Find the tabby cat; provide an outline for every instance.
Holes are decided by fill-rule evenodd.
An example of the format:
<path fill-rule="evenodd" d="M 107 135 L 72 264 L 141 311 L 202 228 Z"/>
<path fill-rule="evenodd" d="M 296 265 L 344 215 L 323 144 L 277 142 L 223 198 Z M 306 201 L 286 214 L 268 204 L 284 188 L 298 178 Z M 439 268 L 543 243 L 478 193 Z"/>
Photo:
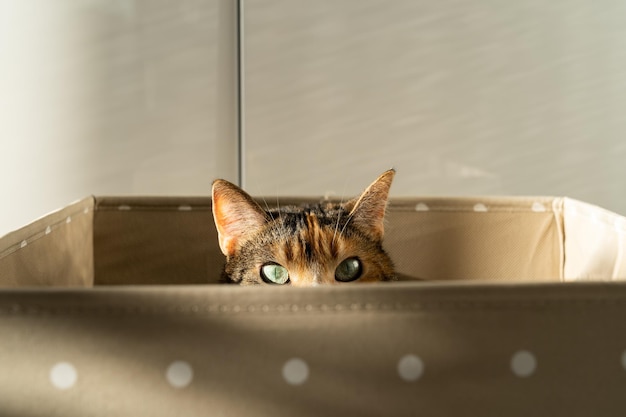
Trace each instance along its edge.
<path fill-rule="evenodd" d="M 395 173 L 393 169 L 385 172 L 364 191 L 359 197 L 344 203 L 321 203 L 299 207 L 289 206 L 264 210 L 256 201 L 240 188 L 230 182 L 219 179 L 214 181 L 212 190 L 213 214 L 219 237 L 219 245 L 226 258 L 223 276 L 225 282 L 247 285 L 264 283 L 281 285 L 310 286 L 335 283 L 388 281 L 395 279 L 392 261 L 382 246 L 384 227 L 383 223 L 389 191 Z"/>

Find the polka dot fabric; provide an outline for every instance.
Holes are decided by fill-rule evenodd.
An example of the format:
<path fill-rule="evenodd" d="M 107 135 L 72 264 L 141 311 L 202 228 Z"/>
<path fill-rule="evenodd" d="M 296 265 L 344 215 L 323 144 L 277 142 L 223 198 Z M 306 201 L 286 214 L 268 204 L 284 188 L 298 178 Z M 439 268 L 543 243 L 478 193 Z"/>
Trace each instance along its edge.
<path fill-rule="evenodd" d="M 23 273 L 39 285 L 53 285 L 49 280 L 68 276 L 67 286 L 93 274 L 111 285 L 89 288 L 45 287 L 0 291 L 0 415 L 35 416 L 185 415 L 246 416 L 338 416 L 429 415 L 530 416 L 547 409 L 554 416 L 621 415 L 626 406 L 624 392 L 626 377 L 626 333 L 622 327 L 626 311 L 626 284 L 619 282 L 562 282 L 565 265 L 579 277 L 622 277 L 619 252 L 599 250 L 609 243 L 618 251 L 626 223 L 618 217 L 563 199 L 523 198 L 513 205 L 505 199 L 475 198 L 454 200 L 423 198 L 392 202 L 385 238 L 401 272 L 437 271 L 455 282 L 399 282 L 386 285 L 272 289 L 208 285 L 173 285 L 181 274 L 206 277 L 210 250 L 223 261 L 212 235 L 208 240 L 211 211 L 207 200 L 169 200 L 130 198 L 107 198 L 80 202 L 33 225 L 32 229 L 10 236 L 11 244 L 0 248 L 0 281 Z M 564 244 L 577 255 L 561 257 Z"/>
<path fill-rule="evenodd" d="M 321 415 L 377 415 L 412 415 L 416 410 L 428 415 L 465 413 L 468 402 L 483 401 L 477 393 L 488 392 L 489 407 L 506 411 L 520 394 L 526 401 L 516 404 L 516 412 L 528 414 L 539 407 L 574 413 L 580 407 L 592 407 L 607 415 L 624 400 L 621 382 L 626 378 L 626 337 L 621 330 L 626 307 L 626 289 L 622 286 L 591 285 L 563 286 L 437 286 L 398 283 L 375 288 L 364 286 L 266 291 L 224 287 L 182 287 L 171 290 L 110 288 L 92 292 L 56 291 L 43 298 L 35 292 L 20 292 L 19 297 L 0 294 L 0 325 L 2 329 L 0 388 L 16 415 L 42 415 L 40 404 L 55 404 L 45 409 L 46 415 L 80 415 L 131 414 L 170 415 L 174 414 L 203 415 L 208 410 L 217 415 L 271 415 L 304 415 L 313 403 Z M 456 401 L 441 401 L 442 395 Z M 599 388 L 590 392 L 589 383 Z"/>

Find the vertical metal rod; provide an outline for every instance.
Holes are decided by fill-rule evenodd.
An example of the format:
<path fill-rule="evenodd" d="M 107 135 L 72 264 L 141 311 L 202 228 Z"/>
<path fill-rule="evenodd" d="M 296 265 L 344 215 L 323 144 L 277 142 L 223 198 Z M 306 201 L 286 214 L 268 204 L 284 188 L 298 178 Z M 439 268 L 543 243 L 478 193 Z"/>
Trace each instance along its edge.
<path fill-rule="evenodd" d="M 244 0 L 237 0 L 237 53 L 237 62 L 236 66 L 237 72 L 237 130 L 238 152 L 238 185 L 245 189 L 245 101 L 244 54 Z"/>

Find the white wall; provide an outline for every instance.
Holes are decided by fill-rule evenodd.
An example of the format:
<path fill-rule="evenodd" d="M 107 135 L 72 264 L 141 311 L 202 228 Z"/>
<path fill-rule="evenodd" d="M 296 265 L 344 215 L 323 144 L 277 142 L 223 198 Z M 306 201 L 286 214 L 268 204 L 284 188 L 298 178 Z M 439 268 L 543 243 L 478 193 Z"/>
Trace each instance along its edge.
<path fill-rule="evenodd" d="M 235 9 L 233 1 L 101 0 L 0 0 L 0 187 L 2 194 L 0 208 L 0 236 L 50 211 L 90 194 L 208 194 L 213 177 L 220 176 L 235 180 L 237 176 L 235 54 Z"/>
<path fill-rule="evenodd" d="M 586 200 L 626 214 L 626 2 L 583 0 L 460 1 L 370 0 L 247 0 L 245 12 L 246 171 L 246 184 L 255 194 L 356 194 L 388 166 L 399 170 L 392 190 L 393 195 L 483 195 L 487 194 L 566 195 Z"/>
<path fill-rule="evenodd" d="M 626 2 L 579 0 L 496 2 L 386 0 L 245 0 L 244 43 L 245 187 L 255 195 L 354 195 L 390 165 L 399 169 L 392 195 L 544 194 L 569 195 L 626 214 L 626 139 Z M 0 0 L 0 235 L 87 194 L 207 194 L 215 176 L 237 180 L 236 0 Z"/>

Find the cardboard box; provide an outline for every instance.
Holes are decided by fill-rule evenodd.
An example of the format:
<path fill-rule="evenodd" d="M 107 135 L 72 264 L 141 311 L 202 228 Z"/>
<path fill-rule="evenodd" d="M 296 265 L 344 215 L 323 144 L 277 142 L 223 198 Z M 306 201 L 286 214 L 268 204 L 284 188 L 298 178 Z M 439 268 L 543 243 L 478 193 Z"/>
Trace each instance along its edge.
<path fill-rule="evenodd" d="M 626 279 L 626 218 L 569 198 L 428 198 L 391 200 L 386 229 L 386 245 L 404 282 L 377 284 L 352 284 L 312 288 L 216 286 L 223 265 L 208 198 L 89 197 L 0 238 L 0 416 L 221 415 L 238 416 L 423 415 L 434 416 L 621 415 L 626 411 L 626 285 L 619 281 Z M 306 200 L 282 198 L 281 205 Z"/>

